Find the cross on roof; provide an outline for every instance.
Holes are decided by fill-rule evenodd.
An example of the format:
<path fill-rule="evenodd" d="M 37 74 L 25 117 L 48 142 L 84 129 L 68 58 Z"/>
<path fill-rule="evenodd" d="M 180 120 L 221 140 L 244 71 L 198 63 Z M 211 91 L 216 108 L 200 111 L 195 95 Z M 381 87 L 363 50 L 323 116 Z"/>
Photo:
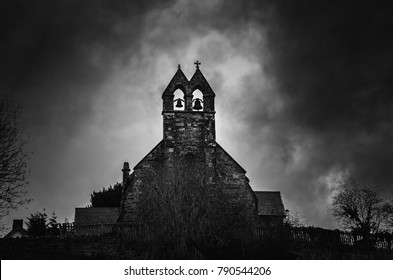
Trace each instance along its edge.
<path fill-rule="evenodd" d="M 193 63 L 196 65 L 196 69 L 199 69 L 199 65 L 201 64 L 197 59 L 197 61 Z"/>

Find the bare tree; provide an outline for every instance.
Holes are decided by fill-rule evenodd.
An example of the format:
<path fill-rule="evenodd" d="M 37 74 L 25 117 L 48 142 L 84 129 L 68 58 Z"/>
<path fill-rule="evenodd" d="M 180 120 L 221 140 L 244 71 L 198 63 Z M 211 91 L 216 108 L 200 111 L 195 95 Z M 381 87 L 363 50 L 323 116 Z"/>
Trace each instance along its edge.
<path fill-rule="evenodd" d="M 379 185 L 371 184 L 366 184 L 354 179 L 351 179 L 340 182 L 333 196 L 332 208 L 332 212 L 336 219 L 343 228 L 359 232 L 365 235 L 373 234 L 383 230 L 389 229 L 389 220 L 392 220 L 393 211 L 392 202 L 387 200 L 383 195 Z"/>
<path fill-rule="evenodd" d="M 27 168 L 27 162 L 28 156 L 24 149 L 25 141 L 24 143 L 19 123 L 20 115 L 20 107 L 17 106 L 15 102 L 6 97 L 0 97 L 0 223 L 4 216 L 8 215 L 10 210 L 14 210 L 30 201 L 30 199 L 25 198 L 26 192 L 27 179 L 30 171 Z"/>
<path fill-rule="evenodd" d="M 144 193 L 140 195 L 141 203 L 138 215 L 144 223 L 149 224 L 150 237 L 162 244 L 166 243 L 172 245 L 172 253 L 166 258 L 188 258 L 197 251 L 203 255 L 210 248 L 217 248 L 225 245 L 234 229 L 240 228 L 244 229 L 252 224 L 250 213 L 246 213 L 246 208 L 239 201 L 239 205 L 228 205 L 228 201 L 221 187 L 209 182 L 205 164 L 192 157 L 187 157 L 181 162 L 175 162 L 169 167 L 160 168 L 156 173 L 152 175 L 153 180 L 140 191 Z"/>
<path fill-rule="evenodd" d="M 286 211 L 286 216 L 284 220 L 284 225 L 289 227 L 292 228 L 296 228 L 305 227 L 309 226 L 308 221 L 300 216 L 299 212 L 294 212 L 287 210 Z"/>

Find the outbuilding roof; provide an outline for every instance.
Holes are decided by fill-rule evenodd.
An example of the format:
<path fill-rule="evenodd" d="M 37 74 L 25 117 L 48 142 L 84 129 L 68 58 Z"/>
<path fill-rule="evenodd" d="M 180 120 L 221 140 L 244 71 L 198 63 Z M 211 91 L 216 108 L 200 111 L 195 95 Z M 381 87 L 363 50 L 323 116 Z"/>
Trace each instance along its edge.
<path fill-rule="evenodd" d="M 266 215 L 285 216 L 285 211 L 281 196 L 281 193 L 278 191 L 254 191 L 255 194 L 258 200 L 258 215 Z"/>
<path fill-rule="evenodd" d="M 84 225 L 105 224 L 115 224 L 119 216 L 120 208 L 118 207 L 92 207 L 88 208 L 75 208 L 75 225 Z"/>

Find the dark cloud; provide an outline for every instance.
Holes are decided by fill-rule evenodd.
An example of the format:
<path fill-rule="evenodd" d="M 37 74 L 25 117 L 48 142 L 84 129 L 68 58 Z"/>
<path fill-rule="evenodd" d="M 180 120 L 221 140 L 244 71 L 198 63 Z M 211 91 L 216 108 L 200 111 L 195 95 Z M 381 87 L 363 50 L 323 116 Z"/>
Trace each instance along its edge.
<path fill-rule="evenodd" d="M 351 176 L 365 180 L 380 182 L 384 187 L 392 189 L 391 165 L 393 167 L 393 152 L 391 144 L 393 137 L 393 56 L 391 51 L 393 47 L 393 21 L 388 11 L 392 9 L 392 3 L 378 4 L 363 3 L 352 1 L 278 1 L 272 5 L 271 14 L 267 23 L 267 44 L 271 60 L 264 64 L 265 70 L 276 82 L 276 94 L 280 96 L 283 105 L 279 112 L 272 117 L 267 116 L 266 111 L 268 107 L 262 105 L 249 115 L 247 120 L 253 132 L 260 126 L 268 126 L 272 134 L 267 137 L 260 137 L 261 143 L 280 155 L 282 171 L 288 179 L 281 188 L 290 204 L 301 209 L 306 213 L 313 213 L 321 199 L 326 209 L 330 190 L 326 180 L 334 175 Z M 299 162 L 298 169 L 287 171 L 297 151 L 308 160 Z"/>
<path fill-rule="evenodd" d="M 74 116 L 76 122 L 81 120 L 89 112 L 89 98 L 111 74 L 113 63 L 117 58 L 125 62 L 140 48 L 139 40 L 143 27 L 143 16 L 148 10 L 164 6 L 169 3 L 162 1 L 62 1 L 2 1 L 0 8 L 0 27 L 2 36 L 0 46 L 0 76 L 2 83 L 6 85 L 14 95 L 19 95 L 24 103 L 46 103 L 45 109 L 60 109 L 59 114 Z M 34 112 L 34 118 L 38 123 L 51 121 L 52 112 L 45 110 Z"/>
<path fill-rule="evenodd" d="M 274 61 L 271 71 L 279 80 L 281 92 L 287 97 L 290 104 L 290 114 L 312 129 L 328 129 L 334 127 L 352 126 L 357 131 L 359 125 L 363 128 L 373 129 L 375 123 L 386 119 L 391 113 L 389 109 L 392 105 L 390 90 L 392 86 L 392 64 L 393 56 L 390 51 L 393 44 L 391 36 L 393 23 L 391 18 L 388 14 L 390 4 L 377 6 L 348 1 L 338 4 L 333 1 L 319 1 L 315 3 L 311 1 L 302 1 L 303 4 L 283 1 L 276 6 L 273 13 L 274 22 L 271 26 L 269 34 L 269 45 L 274 56 Z"/>
<path fill-rule="evenodd" d="M 303 129 L 326 141 L 326 146 L 337 147 L 341 153 L 356 156 L 367 150 L 371 156 L 376 153 L 378 158 L 389 149 L 393 126 L 392 120 L 393 98 L 392 92 L 393 86 L 393 56 L 391 50 L 393 46 L 393 21 L 388 12 L 392 8 L 392 4 L 373 5 L 351 1 L 336 3 L 332 1 L 303 1 L 299 3 L 284 1 L 276 5 L 273 14 L 273 21 L 268 37 L 269 46 L 273 57 L 270 71 L 278 81 L 280 93 L 286 102 L 284 114 Z M 379 161 L 374 161 L 376 165 L 390 173 L 388 165 Z M 360 166 L 367 163 L 363 160 L 355 164 Z M 350 142 L 351 144 L 339 145 L 343 142 Z"/>

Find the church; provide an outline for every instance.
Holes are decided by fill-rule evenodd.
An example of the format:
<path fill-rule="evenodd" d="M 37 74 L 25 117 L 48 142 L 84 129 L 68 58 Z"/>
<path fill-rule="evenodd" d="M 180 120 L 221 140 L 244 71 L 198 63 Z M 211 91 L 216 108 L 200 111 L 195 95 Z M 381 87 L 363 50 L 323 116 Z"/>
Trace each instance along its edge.
<path fill-rule="evenodd" d="M 226 206 L 230 208 L 234 205 L 240 205 L 250 218 L 262 226 L 278 226 L 282 225 L 285 214 L 284 206 L 279 191 L 254 191 L 251 187 L 244 168 L 222 148 L 216 140 L 215 119 L 215 94 L 200 69 L 200 62 L 195 61 L 196 71 L 189 81 L 179 66 L 175 74 L 162 94 L 163 138 L 147 155 L 134 166 L 132 173 L 126 161 L 123 166 L 123 191 L 118 222 L 125 223 L 143 222 L 140 218 L 143 197 L 147 195 L 148 190 L 147 186 L 154 180 L 160 169 L 171 170 L 182 164 L 183 160 L 187 159 L 202 165 L 204 183 L 215 189 L 219 189 L 225 196 Z M 182 96 L 177 96 L 178 92 L 182 92 Z M 203 96 L 195 94 L 201 92 Z"/>

